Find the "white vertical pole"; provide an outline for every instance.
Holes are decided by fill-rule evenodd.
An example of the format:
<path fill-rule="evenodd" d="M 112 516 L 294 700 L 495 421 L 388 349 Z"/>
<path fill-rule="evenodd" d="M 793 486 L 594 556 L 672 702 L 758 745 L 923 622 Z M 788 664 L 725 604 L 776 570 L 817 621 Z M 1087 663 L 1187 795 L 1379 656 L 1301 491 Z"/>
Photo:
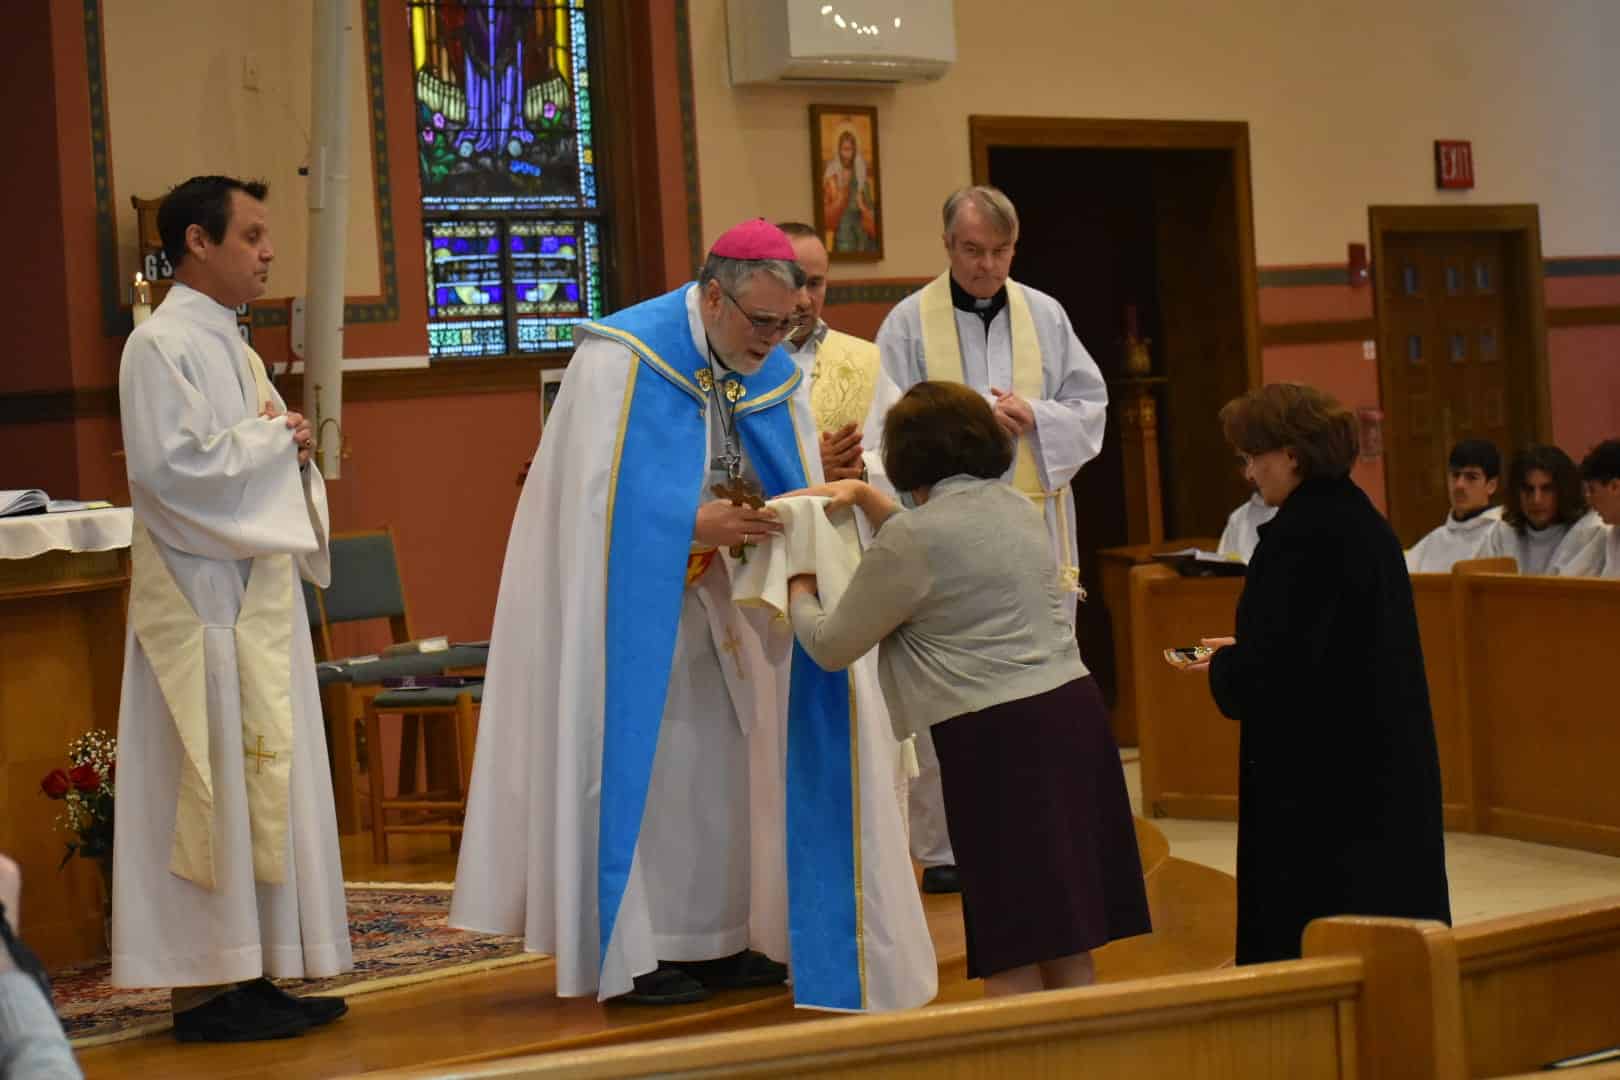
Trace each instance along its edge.
<path fill-rule="evenodd" d="M 312 0 L 312 32 L 313 60 L 311 114 L 312 128 L 308 198 L 309 215 L 306 348 L 304 382 L 304 409 L 316 425 L 317 455 L 323 475 L 331 480 L 340 476 L 342 437 L 342 379 L 344 300 L 349 177 L 350 36 L 353 32 L 354 0 Z"/>

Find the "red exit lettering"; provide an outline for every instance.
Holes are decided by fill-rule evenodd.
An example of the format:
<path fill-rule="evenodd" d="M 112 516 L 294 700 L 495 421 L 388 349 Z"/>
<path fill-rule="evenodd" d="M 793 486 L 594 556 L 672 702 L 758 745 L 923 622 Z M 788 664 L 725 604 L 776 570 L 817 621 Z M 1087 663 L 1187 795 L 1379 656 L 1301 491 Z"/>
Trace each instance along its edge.
<path fill-rule="evenodd" d="M 1470 189 L 1474 187 L 1474 166 L 1470 142 L 1459 140 L 1436 140 L 1434 144 L 1435 158 L 1436 186 L 1441 189 Z"/>

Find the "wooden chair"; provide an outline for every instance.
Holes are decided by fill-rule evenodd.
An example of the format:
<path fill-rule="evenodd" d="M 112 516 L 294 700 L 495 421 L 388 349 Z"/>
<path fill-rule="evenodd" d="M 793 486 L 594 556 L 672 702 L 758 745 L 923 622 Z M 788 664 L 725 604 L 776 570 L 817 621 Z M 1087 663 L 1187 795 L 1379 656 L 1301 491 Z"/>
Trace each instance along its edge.
<path fill-rule="evenodd" d="M 481 682 L 465 686 L 386 690 L 370 698 L 365 705 L 365 732 L 371 777 L 369 798 L 374 857 L 380 863 L 388 862 L 387 841 L 388 833 L 435 833 L 452 835 L 452 846 L 458 849 L 471 775 L 482 686 Z M 405 757 L 403 744 L 400 771 L 401 790 L 393 799 L 385 796 L 381 731 L 382 714 L 398 714 L 406 725 L 424 726 L 432 721 L 441 728 L 453 753 L 454 769 L 448 776 L 449 783 L 419 792 L 405 785 L 408 777 L 413 779 L 417 763 L 414 742 L 410 759 Z M 399 821 L 389 822 L 389 813 L 401 814 Z"/>
<path fill-rule="evenodd" d="M 331 537 L 332 585 L 323 591 L 305 584 L 331 747 L 335 805 L 341 833 L 354 833 L 362 827 L 360 788 L 371 785 L 369 749 L 361 751 L 367 703 L 381 691 L 381 680 L 392 677 L 442 674 L 448 671 L 482 673 L 487 649 L 460 646 L 441 653 L 408 655 L 361 662 L 359 657 L 336 658 L 332 630 L 335 625 L 386 620 L 391 642 L 398 644 L 415 640 L 392 528 L 385 528 L 338 533 Z M 435 734 L 425 756 L 429 788 L 449 785 L 454 748 L 443 734 Z M 415 768 L 405 769 L 404 761 L 417 761 L 424 728 L 413 718 L 408 718 L 401 733 L 401 779 L 407 791 L 415 788 Z"/>

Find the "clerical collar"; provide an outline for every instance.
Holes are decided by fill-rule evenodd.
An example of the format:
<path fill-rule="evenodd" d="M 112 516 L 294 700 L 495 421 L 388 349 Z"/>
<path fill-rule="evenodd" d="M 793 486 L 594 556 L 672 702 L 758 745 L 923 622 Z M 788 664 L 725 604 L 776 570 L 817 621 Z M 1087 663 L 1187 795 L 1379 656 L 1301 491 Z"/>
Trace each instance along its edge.
<path fill-rule="evenodd" d="M 975 297 L 959 285 L 954 276 L 950 276 L 950 284 L 953 306 L 958 310 L 978 315 L 983 321 L 987 331 L 991 322 L 1007 303 L 1007 291 L 1004 284 L 992 297 L 987 299 Z"/>
<path fill-rule="evenodd" d="M 1490 505 L 1486 504 L 1459 517 L 1453 512 L 1452 516 L 1453 520 L 1459 524 L 1467 523 L 1490 509 Z"/>

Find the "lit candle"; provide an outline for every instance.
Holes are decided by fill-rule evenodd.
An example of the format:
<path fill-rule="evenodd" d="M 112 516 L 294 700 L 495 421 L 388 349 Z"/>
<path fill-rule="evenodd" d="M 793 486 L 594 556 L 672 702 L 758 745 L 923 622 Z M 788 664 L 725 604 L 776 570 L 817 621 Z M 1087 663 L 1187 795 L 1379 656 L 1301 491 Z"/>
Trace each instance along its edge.
<path fill-rule="evenodd" d="M 132 290 L 132 313 L 134 325 L 138 326 L 151 315 L 151 302 L 150 283 L 145 280 L 141 272 L 137 271 L 134 275 Z"/>

